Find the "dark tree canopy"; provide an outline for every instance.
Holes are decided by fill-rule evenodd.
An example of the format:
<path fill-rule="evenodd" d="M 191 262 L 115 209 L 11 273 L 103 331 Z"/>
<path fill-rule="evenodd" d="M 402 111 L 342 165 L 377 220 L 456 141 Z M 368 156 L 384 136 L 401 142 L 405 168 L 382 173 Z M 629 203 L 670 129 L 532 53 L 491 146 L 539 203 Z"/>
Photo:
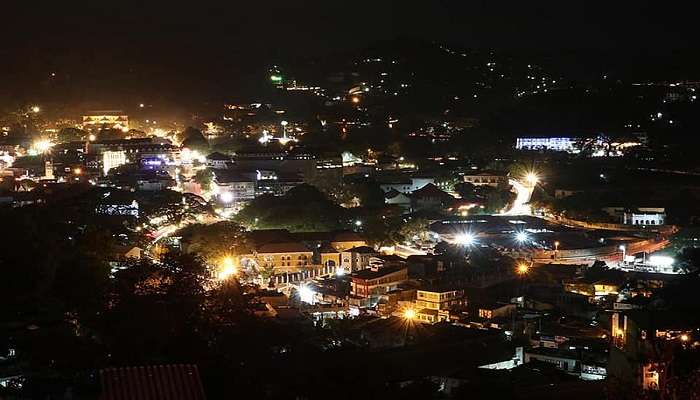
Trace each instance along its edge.
<path fill-rule="evenodd" d="M 238 218 L 243 224 L 261 229 L 287 229 L 291 231 L 327 231 L 340 228 L 343 224 L 344 210 L 330 200 L 316 188 L 310 185 L 302 184 L 292 189 L 283 196 L 277 197 L 270 195 L 264 195 L 255 199 L 239 213 Z"/>

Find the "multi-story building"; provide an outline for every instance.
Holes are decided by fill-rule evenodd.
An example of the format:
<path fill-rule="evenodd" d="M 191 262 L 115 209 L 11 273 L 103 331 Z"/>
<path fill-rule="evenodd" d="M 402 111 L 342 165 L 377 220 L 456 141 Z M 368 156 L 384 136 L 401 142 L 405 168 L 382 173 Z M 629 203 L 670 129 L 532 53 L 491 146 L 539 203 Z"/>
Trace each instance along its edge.
<path fill-rule="evenodd" d="M 541 150 L 556 151 L 575 152 L 577 139 L 572 137 L 521 137 L 516 139 L 516 149 L 521 150 Z"/>
<path fill-rule="evenodd" d="M 391 267 L 375 269 L 366 269 L 358 271 L 352 274 L 351 287 L 351 295 L 366 298 L 377 297 L 392 290 L 397 289 L 398 285 L 408 280 L 408 270 L 404 265 L 399 267 Z"/>
<path fill-rule="evenodd" d="M 286 242 L 284 243 L 268 243 L 253 247 L 251 253 L 240 256 L 254 262 L 260 267 L 265 268 L 273 268 L 275 273 L 296 272 L 300 271 L 313 265 L 313 252 L 301 243 L 297 242 Z"/>
<path fill-rule="evenodd" d="M 346 271 L 356 271 L 368 268 L 370 265 L 370 259 L 379 254 L 374 248 L 367 246 L 360 246 L 358 247 L 354 247 L 340 252 L 340 266 Z"/>
<path fill-rule="evenodd" d="M 219 200 L 226 205 L 235 208 L 241 208 L 248 202 L 256 197 L 256 184 L 254 179 L 235 172 L 230 170 L 223 170 L 215 169 L 213 172 L 213 184 Z"/>
<path fill-rule="evenodd" d="M 464 297 L 464 290 L 435 289 L 417 290 L 415 303 L 416 315 L 417 320 L 423 322 L 432 323 L 449 320 L 450 316 L 450 311 L 466 304 Z"/>

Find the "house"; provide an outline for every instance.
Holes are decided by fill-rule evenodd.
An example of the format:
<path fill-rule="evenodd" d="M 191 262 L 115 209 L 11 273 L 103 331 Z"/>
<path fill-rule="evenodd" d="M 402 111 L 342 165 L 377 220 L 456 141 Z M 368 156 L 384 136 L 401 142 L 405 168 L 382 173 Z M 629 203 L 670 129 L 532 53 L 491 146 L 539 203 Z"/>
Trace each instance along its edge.
<path fill-rule="evenodd" d="M 219 152 L 215 152 L 206 156 L 206 163 L 207 167 L 214 169 L 226 169 L 230 167 L 233 163 L 232 158 L 225 154 Z"/>
<path fill-rule="evenodd" d="M 407 195 L 396 190 L 396 189 L 392 189 L 384 194 L 386 204 L 396 205 L 407 211 L 409 211 L 411 207 L 411 198 Z"/>
<path fill-rule="evenodd" d="M 366 298 L 373 297 L 377 297 L 390 291 L 397 289 L 398 285 L 408 280 L 408 272 L 406 267 L 389 267 L 378 269 L 365 269 L 353 273 L 351 277 L 351 295 Z"/>
<path fill-rule="evenodd" d="M 418 210 L 436 208 L 441 208 L 447 206 L 450 202 L 454 200 L 454 197 L 438 188 L 434 184 L 430 183 L 419 189 L 411 194 L 412 207 L 414 210 Z"/>
<path fill-rule="evenodd" d="M 476 186 L 486 185 L 496 187 L 500 185 L 508 185 L 508 173 L 502 172 L 485 170 L 479 172 L 467 174 L 466 173 L 463 177 L 464 182 L 470 183 Z"/>
<path fill-rule="evenodd" d="M 432 178 L 410 177 L 397 177 L 393 178 L 388 178 L 380 179 L 379 186 L 385 193 L 394 190 L 406 194 L 413 192 L 423 187 L 428 184 L 434 184 L 435 180 Z"/>

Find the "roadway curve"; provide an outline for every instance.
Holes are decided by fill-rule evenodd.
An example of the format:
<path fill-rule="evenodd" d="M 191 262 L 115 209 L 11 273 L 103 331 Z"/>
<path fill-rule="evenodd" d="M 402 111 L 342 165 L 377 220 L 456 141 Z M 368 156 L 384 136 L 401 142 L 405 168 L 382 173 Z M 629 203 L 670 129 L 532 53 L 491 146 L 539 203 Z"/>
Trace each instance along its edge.
<path fill-rule="evenodd" d="M 531 215 L 532 211 L 530 206 L 526 203 L 529 203 L 534 187 L 532 186 L 526 185 L 515 179 L 509 179 L 509 183 L 514 189 L 516 193 L 516 197 L 510 209 L 503 211 L 498 215 Z"/>

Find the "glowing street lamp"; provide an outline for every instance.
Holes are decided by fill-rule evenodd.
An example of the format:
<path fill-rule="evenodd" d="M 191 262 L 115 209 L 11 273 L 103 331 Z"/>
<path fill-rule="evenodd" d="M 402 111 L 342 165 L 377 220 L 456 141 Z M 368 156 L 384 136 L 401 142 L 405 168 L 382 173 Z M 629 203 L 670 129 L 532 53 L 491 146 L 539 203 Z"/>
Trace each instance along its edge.
<path fill-rule="evenodd" d="M 525 175 L 525 179 L 527 183 L 531 186 L 535 186 L 539 181 L 539 176 L 534 172 L 530 171 Z"/>
<path fill-rule="evenodd" d="M 38 106 L 33 106 L 31 109 L 32 112 L 35 113 L 39 113 L 41 110 L 42 109 Z"/>
<path fill-rule="evenodd" d="M 282 127 L 283 134 L 283 138 L 286 138 L 286 126 L 288 125 L 288 121 L 284 120 L 280 122 L 280 123 Z"/>
<path fill-rule="evenodd" d="M 461 245 L 464 246 L 471 246 L 475 244 L 475 237 L 473 234 L 469 233 L 461 233 L 463 234 L 459 234 L 456 238 L 456 242 Z"/>
<path fill-rule="evenodd" d="M 216 277 L 220 280 L 226 280 L 237 273 L 237 270 L 233 258 L 226 256 L 228 257 L 224 257 L 221 263 L 221 268 Z"/>
<path fill-rule="evenodd" d="M 409 321 L 411 321 L 415 319 L 416 318 L 416 314 L 415 310 L 411 308 L 407 308 L 403 313 L 403 318 Z"/>
<path fill-rule="evenodd" d="M 229 192 L 230 191 L 225 191 L 220 194 L 220 200 L 224 203 L 230 203 L 232 202 L 234 198 L 233 193 Z"/>
<path fill-rule="evenodd" d="M 51 149 L 52 145 L 54 144 L 50 141 L 46 139 L 42 139 L 37 141 L 33 143 L 33 147 L 36 152 L 39 153 L 44 153 Z"/>
<path fill-rule="evenodd" d="M 516 241 L 521 244 L 525 243 L 528 239 L 528 236 L 526 232 L 522 231 L 518 232 L 517 232 L 515 236 Z"/>
<path fill-rule="evenodd" d="M 527 263 L 519 263 L 516 267 L 516 271 L 518 275 L 522 276 L 526 275 L 529 271 L 530 267 Z"/>
<path fill-rule="evenodd" d="M 310 304 L 314 304 L 314 300 L 315 292 L 311 287 L 304 285 L 303 285 L 298 288 L 299 296 L 300 300 L 305 303 Z"/>

